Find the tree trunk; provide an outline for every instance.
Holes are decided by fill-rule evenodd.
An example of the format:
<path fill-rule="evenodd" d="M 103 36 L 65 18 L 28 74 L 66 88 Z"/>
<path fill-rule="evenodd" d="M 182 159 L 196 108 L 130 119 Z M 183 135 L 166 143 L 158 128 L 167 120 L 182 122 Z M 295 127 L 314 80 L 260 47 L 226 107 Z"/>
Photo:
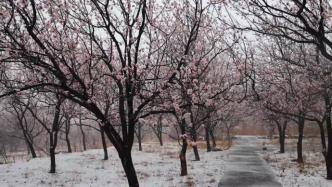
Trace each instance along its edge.
<path fill-rule="evenodd" d="M 193 134 L 192 135 L 193 141 L 194 143 L 192 147 L 193 147 L 193 149 L 195 157 L 195 161 L 199 161 L 200 160 L 197 144 L 197 135 L 196 131 L 195 126 L 193 126 L 192 131 Z"/>
<path fill-rule="evenodd" d="M 325 158 L 326 162 L 327 178 L 328 180 L 332 180 L 332 130 L 331 113 L 331 102 L 329 97 L 327 96 L 325 99 L 326 111 L 325 116 L 326 114 L 326 127 L 328 139 L 328 146 L 326 156 Z"/>
<path fill-rule="evenodd" d="M 162 132 L 163 129 L 162 124 L 162 115 L 160 115 L 158 119 L 157 135 L 157 136 L 161 147 L 162 145 L 163 147 Z"/>
<path fill-rule="evenodd" d="M 184 119 L 182 119 L 180 126 L 181 133 L 182 137 L 182 142 L 181 151 L 179 155 L 180 163 L 181 167 L 181 171 L 180 176 L 186 176 L 188 173 L 187 169 L 186 154 L 187 148 L 188 146 L 186 134 L 186 123 Z"/>
<path fill-rule="evenodd" d="M 216 148 L 216 140 L 214 135 L 213 130 L 211 130 L 209 131 L 212 141 L 212 147 L 215 148 Z"/>
<path fill-rule="evenodd" d="M 205 137 L 207 148 L 207 152 L 210 152 L 211 150 L 210 140 L 209 135 L 209 131 L 208 127 L 205 127 Z"/>
<path fill-rule="evenodd" d="M 226 126 L 226 132 L 227 134 L 226 137 L 227 135 L 228 147 L 231 147 L 232 143 L 232 141 L 230 133 L 230 128 L 227 128 Z"/>
<path fill-rule="evenodd" d="M 70 130 L 70 121 L 69 117 L 65 117 L 67 118 L 65 122 L 65 138 L 67 146 L 68 152 L 69 153 L 73 152 L 72 151 L 70 140 L 69 136 Z"/>
<path fill-rule="evenodd" d="M 58 98 L 57 104 L 56 104 L 55 108 L 55 112 L 52 124 L 52 128 L 50 132 L 49 131 L 50 141 L 50 156 L 51 162 L 50 173 L 55 173 L 56 171 L 55 153 L 55 150 L 57 145 L 59 128 L 60 114 L 60 108 L 63 101 L 63 100 Z"/>
<path fill-rule="evenodd" d="M 72 153 L 71 142 L 70 144 L 69 134 L 66 133 L 66 141 L 68 152 L 68 153 Z"/>
<path fill-rule="evenodd" d="M 180 160 L 181 168 L 181 172 L 180 176 L 186 176 L 188 174 L 187 169 L 186 155 L 187 145 L 188 147 L 187 140 L 184 138 L 182 141 L 182 146 L 181 151 L 179 156 Z"/>
<path fill-rule="evenodd" d="M 118 142 L 119 139 L 120 141 L 120 138 L 114 139 L 114 137 L 111 130 L 114 130 L 108 127 L 112 125 L 107 121 L 100 127 L 103 128 L 105 134 L 108 138 L 113 144 L 113 145 L 116 149 L 121 160 L 121 162 L 127 177 L 128 183 L 130 187 L 138 187 L 139 185 L 136 173 L 132 160 L 131 153 L 131 151 L 132 143 L 129 147 L 128 144 L 122 142 Z M 113 139 L 113 143 L 112 141 Z"/>
<path fill-rule="evenodd" d="M 193 149 L 195 157 L 195 161 L 200 161 L 200 159 L 198 149 L 196 142 L 196 141 L 193 142 L 196 144 L 193 145 Z"/>
<path fill-rule="evenodd" d="M 324 157 L 326 157 L 327 151 L 326 141 L 325 136 L 325 130 L 323 124 L 325 122 L 317 122 L 318 126 L 319 126 L 321 141 L 322 149 L 322 153 Z"/>
<path fill-rule="evenodd" d="M 139 122 L 138 127 L 137 136 L 139 147 L 139 151 L 142 151 L 142 142 L 141 129 L 141 125 Z"/>
<path fill-rule="evenodd" d="M 285 153 L 285 136 L 287 124 L 287 121 L 286 121 L 282 124 L 277 121 L 276 121 L 278 129 L 279 137 L 280 153 Z"/>
<path fill-rule="evenodd" d="M 164 146 L 163 145 L 162 132 L 160 132 L 160 135 L 159 133 L 158 137 L 159 140 L 160 146 Z"/>
<path fill-rule="evenodd" d="M 80 129 L 82 136 L 83 150 L 84 151 L 86 151 L 87 147 L 86 146 L 86 140 L 85 133 L 84 132 L 82 122 L 80 117 L 79 121 L 80 125 Z"/>
<path fill-rule="evenodd" d="M 56 173 L 56 167 L 55 154 L 55 150 L 54 143 L 53 134 L 51 133 L 49 134 L 50 138 L 50 145 L 49 149 L 50 157 L 50 169 L 49 173 Z"/>
<path fill-rule="evenodd" d="M 101 136 L 103 149 L 104 153 L 104 160 L 108 160 L 108 155 L 107 144 L 105 138 L 105 133 L 103 129 L 104 128 L 100 128 L 100 130 Z"/>
<path fill-rule="evenodd" d="M 303 157 L 302 148 L 303 134 L 305 121 L 306 120 L 302 117 L 299 118 L 298 129 L 298 134 L 297 151 L 297 161 L 298 163 L 302 163 L 304 162 Z"/>
<path fill-rule="evenodd" d="M 34 147 L 33 148 L 33 143 L 27 140 L 26 141 L 28 148 L 29 152 L 30 151 L 32 158 L 37 158 L 37 157 Z"/>
<path fill-rule="evenodd" d="M 280 150 L 279 152 L 281 153 L 285 153 L 285 134 L 282 133 L 282 131 L 279 135 Z"/>
<path fill-rule="evenodd" d="M 327 155 L 326 159 L 325 157 L 326 163 L 327 177 L 328 180 L 332 180 L 332 155 L 327 154 Z"/>
<path fill-rule="evenodd" d="M 135 169 L 133 164 L 131 154 L 128 150 L 124 152 L 126 153 L 119 153 L 120 158 L 127 177 L 128 183 L 130 187 L 139 187 L 139 184 Z"/>

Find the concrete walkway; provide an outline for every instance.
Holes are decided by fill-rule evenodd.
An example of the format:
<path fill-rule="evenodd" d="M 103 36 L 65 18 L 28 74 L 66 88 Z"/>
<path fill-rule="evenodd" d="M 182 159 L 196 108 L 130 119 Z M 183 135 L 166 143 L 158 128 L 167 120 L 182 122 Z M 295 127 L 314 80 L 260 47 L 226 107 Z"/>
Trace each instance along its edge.
<path fill-rule="evenodd" d="M 236 141 L 236 145 L 231 149 L 228 155 L 226 155 L 226 160 L 227 164 L 225 173 L 218 186 L 221 187 L 281 187 L 281 185 L 276 179 L 273 172 L 264 160 L 260 158 L 256 152 L 263 148 L 257 144 L 258 140 L 256 137 L 238 137 Z"/>

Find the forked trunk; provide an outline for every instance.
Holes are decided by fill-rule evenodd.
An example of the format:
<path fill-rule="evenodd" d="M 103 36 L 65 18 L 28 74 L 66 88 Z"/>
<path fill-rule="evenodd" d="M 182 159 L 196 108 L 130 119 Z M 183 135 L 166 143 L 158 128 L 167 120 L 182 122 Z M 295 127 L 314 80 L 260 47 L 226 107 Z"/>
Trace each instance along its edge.
<path fill-rule="evenodd" d="M 139 185 L 138 179 L 136 173 L 133 162 L 132 161 L 131 153 L 131 149 L 126 149 L 124 148 L 129 145 L 124 144 L 121 144 L 116 141 L 119 139 L 114 139 L 114 137 L 112 133 L 110 128 L 107 127 L 111 125 L 109 124 L 111 123 L 107 122 L 101 127 L 103 129 L 105 134 L 109 139 L 110 141 L 115 140 L 112 142 L 118 153 L 121 160 L 122 165 L 126 174 L 129 186 L 132 187 L 138 187 Z"/>

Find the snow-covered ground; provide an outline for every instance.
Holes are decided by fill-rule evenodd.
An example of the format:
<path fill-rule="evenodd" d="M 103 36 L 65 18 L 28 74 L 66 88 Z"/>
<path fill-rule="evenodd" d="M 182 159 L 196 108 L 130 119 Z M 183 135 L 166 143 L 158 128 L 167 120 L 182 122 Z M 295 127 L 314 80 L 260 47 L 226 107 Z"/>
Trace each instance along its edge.
<path fill-rule="evenodd" d="M 57 174 L 52 174 L 48 173 L 50 163 L 48 158 L 41 158 L 33 159 L 27 162 L 19 162 L 11 164 L 0 165 L 0 187 L 18 187 L 22 186 L 26 187 L 57 186 L 96 186 L 127 186 L 127 182 L 120 161 L 114 148 L 109 148 L 109 153 L 110 159 L 106 161 L 102 160 L 103 156 L 103 151 L 99 149 L 67 154 L 61 154 L 56 155 L 57 167 Z M 172 186 L 203 186 L 205 187 L 217 185 L 223 174 L 225 163 L 223 159 L 224 151 L 220 152 L 211 152 L 207 153 L 205 149 L 200 149 L 201 161 L 192 161 L 193 158 L 192 149 L 188 149 L 188 153 L 187 158 L 189 175 L 184 177 L 179 176 L 180 170 L 180 165 L 178 155 L 180 148 L 176 143 L 170 143 L 161 147 L 156 143 L 143 144 L 143 152 L 136 151 L 136 146 L 133 151 L 133 158 L 139 180 L 141 186 L 147 187 Z"/>
<path fill-rule="evenodd" d="M 268 149 L 269 150 L 262 152 L 262 156 L 272 167 L 280 183 L 285 187 L 332 187 L 332 181 L 325 180 L 326 174 L 325 163 L 322 155 L 318 150 L 312 151 L 310 147 L 305 148 L 304 156 L 305 162 L 302 166 L 294 162 L 297 156 L 295 148 L 286 149 L 286 153 L 282 154 L 278 153 L 278 144 L 273 143 L 268 145 Z M 287 144 L 292 144 L 294 147 L 295 141 L 288 141 Z M 308 146 L 308 143 L 304 143 L 304 146 Z M 316 144 L 316 149 L 320 145 Z"/>

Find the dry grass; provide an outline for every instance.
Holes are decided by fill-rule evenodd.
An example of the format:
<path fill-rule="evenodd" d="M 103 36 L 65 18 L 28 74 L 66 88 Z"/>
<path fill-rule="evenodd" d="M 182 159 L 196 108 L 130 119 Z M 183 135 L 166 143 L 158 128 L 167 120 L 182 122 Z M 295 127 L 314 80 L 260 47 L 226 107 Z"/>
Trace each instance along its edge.
<path fill-rule="evenodd" d="M 216 145 L 217 145 L 216 147 L 221 149 L 222 150 L 226 150 L 230 148 L 230 147 L 234 145 L 234 142 L 229 143 L 229 142 L 225 140 L 226 141 L 222 140 L 218 140 L 220 141 L 216 141 Z M 199 141 L 197 142 L 196 143 L 198 148 L 201 149 L 207 149 L 207 145 L 205 141 Z"/>
<path fill-rule="evenodd" d="M 188 187 L 193 187 L 194 186 L 194 182 L 192 177 L 190 176 L 189 175 L 186 179 L 185 186 Z"/>

